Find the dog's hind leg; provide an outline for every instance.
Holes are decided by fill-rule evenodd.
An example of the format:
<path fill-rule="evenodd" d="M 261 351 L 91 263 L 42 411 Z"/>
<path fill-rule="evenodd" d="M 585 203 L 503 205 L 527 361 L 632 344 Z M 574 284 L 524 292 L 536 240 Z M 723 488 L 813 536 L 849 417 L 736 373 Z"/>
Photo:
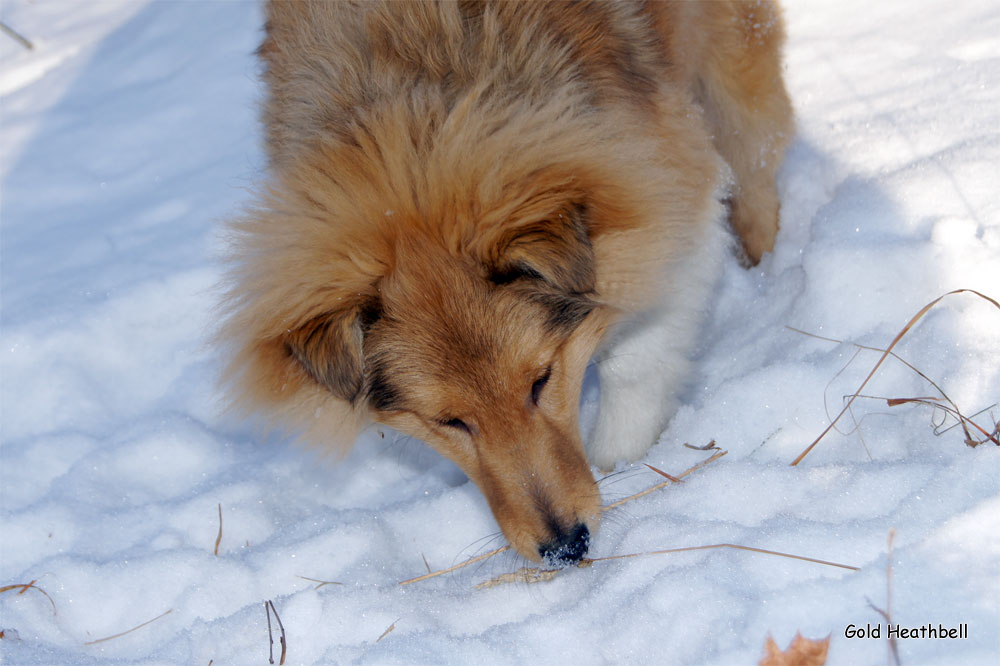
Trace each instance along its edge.
<path fill-rule="evenodd" d="M 741 239 L 748 261 L 755 265 L 764 253 L 772 250 L 777 232 L 779 203 L 775 179 L 785 149 L 792 137 L 794 129 L 791 105 L 783 82 L 781 55 L 784 32 L 779 8 L 773 1 L 757 2 L 719 2 L 701 3 L 709 22 L 708 39 L 699 62 L 695 63 L 694 91 L 704 109 L 715 147 L 732 169 L 735 179 L 730 199 L 730 222 Z"/>
<path fill-rule="evenodd" d="M 729 198 L 731 226 L 739 234 L 748 263 L 756 264 L 764 253 L 772 250 L 778 227 L 778 198 L 774 179 L 785 149 L 792 137 L 794 126 L 791 106 L 783 81 L 781 55 L 784 33 L 780 9 L 774 0 L 720 0 L 709 2 L 680 1 L 648 3 L 645 8 L 661 38 L 669 65 L 668 76 L 673 84 L 687 87 L 703 110 L 706 124 L 715 148 L 731 168 L 734 178 Z"/>

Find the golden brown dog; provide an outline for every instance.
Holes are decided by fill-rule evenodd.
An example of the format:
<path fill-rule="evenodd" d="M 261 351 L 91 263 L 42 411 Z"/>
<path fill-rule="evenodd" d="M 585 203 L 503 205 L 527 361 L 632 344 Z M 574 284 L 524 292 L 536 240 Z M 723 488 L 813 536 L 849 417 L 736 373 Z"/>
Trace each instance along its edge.
<path fill-rule="evenodd" d="M 771 2 L 282 2 L 271 3 L 262 55 L 269 94 L 264 112 L 272 177 L 255 210 L 233 223 L 233 263 L 221 341 L 232 351 L 227 374 L 234 403 L 248 412 L 266 411 L 315 442 L 347 444 L 372 419 L 422 439 L 457 463 L 483 491 L 507 539 L 527 558 L 563 566 L 583 558 L 599 520 L 600 499 L 590 467 L 642 456 L 671 416 L 701 312 L 706 308 L 727 240 L 722 224 L 727 214 L 752 264 L 773 247 L 779 216 L 774 176 L 791 133 L 791 113 L 780 70 L 781 20 Z M 600 417 L 586 449 L 578 430 L 578 401 L 585 367 L 596 357 L 601 388 Z"/>

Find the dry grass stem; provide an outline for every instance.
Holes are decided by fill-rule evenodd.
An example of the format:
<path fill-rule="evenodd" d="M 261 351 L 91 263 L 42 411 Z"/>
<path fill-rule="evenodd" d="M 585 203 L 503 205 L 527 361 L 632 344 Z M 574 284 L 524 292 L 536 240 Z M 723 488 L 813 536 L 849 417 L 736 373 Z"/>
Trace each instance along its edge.
<path fill-rule="evenodd" d="M 273 637 L 271 621 L 271 613 L 273 613 L 279 627 L 280 634 L 279 638 L 281 649 L 279 660 L 279 666 L 285 664 L 287 649 L 286 634 L 280 618 L 272 601 L 269 600 L 264 602 L 267 618 L 269 637 L 269 664 L 274 664 L 273 651 L 273 646 L 274 642 Z"/>
<path fill-rule="evenodd" d="M 720 450 L 709 458 L 693 466 L 669 480 L 658 484 L 633 495 L 603 507 L 602 512 L 616 508 L 624 504 L 656 491 L 672 483 L 675 483 L 692 473 L 704 467 L 729 453 L 726 451 Z"/>
<path fill-rule="evenodd" d="M 1000 446 L 1000 440 L 997 436 L 1000 431 L 1000 425 L 995 425 L 992 432 L 985 430 L 974 421 L 972 417 L 968 417 L 961 413 L 955 405 L 945 395 L 943 398 L 931 397 L 889 398 L 880 396 L 854 394 L 852 397 L 885 401 L 889 407 L 911 404 L 921 404 L 940 410 L 954 418 L 956 422 L 951 426 L 942 431 L 941 427 L 947 419 L 943 419 L 941 424 L 935 424 L 935 435 L 939 435 L 955 426 L 961 426 L 965 435 L 965 444 L 971 448 L 974 448 L 989 441 Z M 969 431 L 969 426 L 979 431 L 982 435 L 983 439 L 978 439 Z M 973 417 L 983 413 L 995 405 L 975 413 Z M 951 404 L 943 404 L 944 400 Z"/>
<path fill-rule="evenodd" d="M 476 585 L 476 589 L 486 589 L 509 583 L 532 583 L 543 582 L 551 580 L 561 571 L 557 569 L 546 569 L 527 567 L 518 570 L 518 571 L 502 574 L 494 578 Z"/>
<path fill-rule="evenodd" d="M 848 400 L 839 413 L 823 431 L 790 465 L 794 466 L 800 463 L 826 435 L 829 431 L 833 429 L 842 416 L 849 411 L 857 396 L 861 394 L 864 388 L 870 381 L 897 344 L 925 314 L 946 297 L 962 293 L 971 293 L 990 303 L 1000 311 L 1000 304 L 995 300 L 977 291 L 969 289 L 959 289 L 948 292 L 928 303 L 915 315 L 911 318 L 903 328 L 899 331 L 890 344 L 883 352 L 879 359 L 855 392 Z"/>
<path fill-rule="evenodd" d="M 378 643 L 396 628 L 396 623 L 402 618 L 397 618 L 376 640 L 375 642 Z"/>
<path fill-rule="evenodd" d="M 788 558 L 855 571 L 859 570 L 859 567 L 791 554 L 736 544 L 726 543 L 685 547 L 611 556 L 589 559 L 585 559 L 581 564 L 651 555 L 667 554 L 714 549 L 728 548 Z"/>
<path fill-rule="evenodd" d="M 33 43 L 5 23 L 0 22 L 0 31 L 6 34 L 16 41 L 28 50 L 32 50 L 34 47 Z"/>
<path fill-rule="evenodd" d="M 668 480 L 646 489 L 640 492 L 608 505 L 602 507 L 602 513 L 660 489 L 672 483 L 678 482 L 686 476 L 697 470 L 702 468 L 727 454 L 727 451 L 719 451 L 711 457 L 689 468 L 676 476 L 669 476 L 657 469 L 651 468 L 664 476 L 668 476 Z M 449 568 L 426 574 L 400 582 L 399 585 L 408 585 L 446 574 L 491 557 L 511 549 L 511 545 L 506 545 L 475 557 L 471 558 Z"/>
<path fill-rule="evenodd" d="M 892 624 L 892 565 L 893 545 L 895 534 L 895 529 L 890 529 L 888 533 L 887 542 L 888 546 L 887 559 L 887 597 L 885 610 L 879 608 L 872 603 L 869 598 L 868 602 L 869 607 L 876 611 L 885 619 L 888 624 Z M 896 637 L 890 634 L 888 640 L 889 662 L 899 666 L 901 665 Z"/>
<path fill-rule="evenodd" d="M 319 590 L 322 586 L 330 585 L 343 585 L 343 583 L 334 581 L 326 581 L 304 576 L 298 575 L 295 577 L 308 581 L 313 582 L 318 584 L 313 588 Z"/>
<path fill-rule="evenodd" d="M 214 553 L 215 556 L 218 556 L 219 548 L 222 538 L 223 522 L 221 506 L 221 502 L 218 504 L 219 528 L 217 538 L 215 542 Z"/>
<path fill-rule="evenodd" d="M 680 483 L 681 479 L 677 477 L 671 475 L 649 464 L 645 464 L 646 467 L 658 474 L 662 476 L 675 483 Z"/>
<path fill-rule="evenodd" d="M 701 446 L 695 446 L 688 443 L 684 443 L 683 446 L 690 449 L 702 451 L 716 450 L 720 450 L 716 443 L 716 442 L 713 438 L 708 444 Z"/>
<path fill-rule="evenodd" d="M 955 418 L 957 422 L 945 430 L 935 427 L 935 435 L 939 435 L 956 426 L 961 426 L 966 436 L 965 443 L 972 448 L 989 441 L 1000 446 L 1000 423 L 995 423 L 993 431 L 988 432 L 978 425 L 973 419 L 997 405 L 995 403 L 968 417 L 961 413 L 957 405 L 934 380 L 894 351 L 851 342 L 859 352 L 863 350 L 887 353 L 914 372 L 940 393 L 941 397 L 895 398 L 875 398 L 886 400 L 889 407 L 912 403 L 924 404 L 941 409 Z M 845 341 L 816 334 L 786 325 L 788 330 L 821 340 L 844 345 Z M 967 426 L 972 426 L 985 437 L 981 441 L 973 438 Z M 875 397 L 854 393 L 854 397 L 869 398 Z M 857 352 L 850 361 L 857 357 Z M 949 404 L 943 406 L 942 401 Z"/>
<path fill-rule="evenodd" d="M 162 618 L 171 613 L 173 609 L 169 609 L 160 615 L 123 632 L 99 639 L 91 641 L 85 642 L 84 645 L 93 645 L 119 638 L 144 627 Z"/>
<path fill-rule="evenodd" d="M 736 544 L 723 543 L 717 544 L 675 548 L 594 558 L 585 558 L 575 565 L 578 569 L 592 566 L 594 563 L 654 555 L 670 554 L 715 549 L 727 548 L 777 556 L 856 571 L 858 567 L 797 555 Z M 534 583 L 552 580 L 560 571 L 559 569 L 546 569 L 525 567 L 515 572 L 502 574 L 492 579 L 476 585 L 476 589 L 486 589 L 509 583 Z"/>
<path fill-rule="evenodd" d="M 451 567 L 399 582 L 399 585 L 407 585 L 446 574 L 472 564 L 489 558 L 495 555 L 509 550 L 512 546 L 506 545 L 475 557 L 471 558 Z"/>
<path fill-rule="evenodd" d="M 18 595 L 22 595 L 29 589 L 35 589 L 47 598 L 51 605 L 53 610 L 53 614 L 57 615 L 56 605 L 50 595 L 41 588 L 36 585 L 37 579 L 35 579 L 26 584 L 20 584 L 8 585 L 0 587 L 0 593 L 2 593 L 14 590 L 19 589 Z"/>

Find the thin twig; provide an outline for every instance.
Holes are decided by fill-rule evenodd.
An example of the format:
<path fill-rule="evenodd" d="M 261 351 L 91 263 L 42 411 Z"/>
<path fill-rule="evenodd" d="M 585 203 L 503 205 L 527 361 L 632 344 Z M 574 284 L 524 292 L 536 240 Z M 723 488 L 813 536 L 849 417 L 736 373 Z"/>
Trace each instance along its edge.
<path fill-rule="evenodd" d="M 126 631 L 114 635 L 84 643 L 84 645 L 92 645 L 108 641 L 119 638 L 146 626 L 162 618 L 171 613 L 173 609 L 169 609 L 160 615 L 152 619 L 142 623 Z"/>
<path fill-rule="evenodd" d="M 399 582 L 399 585 L 407 585 L 443 575 L 470 565 L 511 549 L 511 545 L 506 545 L 494 550 L 469 559 L 445 569 L 423 575 Z M 674 480 L 667 480 L 626 498 L 605 506 L 600 510 L 604 512 L 616 508 L 628 502 L 653 492 L 675 482 Z M 674 477 L 678 481 L 693 472 L 702 468 L 727 454 L 727 451 L 719 451 L 709 458 L 693 466 Z"/>
<path fill-rule="evenodd" d="M 893 545 L 895 534 L 895 529 L 890 528 L 887 539 L 888 543 L 887 566 L 887 591 L 886 610 L 876 607 L 871 600 L 866 598 L 869 606 L 883 617 L 890 626 L 892 622 L 892 561 Z M 901 664 L 898 652 L 898 644 L 895 636 L 890 632 L 888 639 L 888 644 L 889 660 L 897 666 Z"/>
<path fill-rule="evenodd" d="M 943 431 L 935 430 L 935 434 L 939 435 L 956 426 L 961 426 L 966 437 L 966 444 L 972 448 L 988 440 L 1000 446 L 1000 440 L 995 437 L 996 432 L 992 433 L 988 432 L 978 425 L 973 419 L 989 409 L 996 404 L 987 407 L 967 417 L 961 413 L 957 405 L 934 380 L 894 351 L 872 346 L 868 346 L 853 342 L 847 343 L 842 340 L 819 335 L 790 326 L 784 326 L 789 330 L 810 337 L 838 344 L 851 344 L 857 349 L 889 354 L 922 378 L 941 394 L 943 400 L 950 404 L 951 408 L 941 407 L 956 418 L 956 423 Z M 978 430 L 985 436 L 985 440 L 974 440 L 968 429 L 969 424 Z M 894 400 L 890 400 L 889 406 L 896 406 L 903 403 L 917 401 L 916 399 L 898 399 Z M 931 397 L 922 399 L 938 401 L 939 399 Z M 869 397 L 864 395 L 853 394 L 859 397 Z"/>
<path fill-rule="evenodd" d="M 643 463 L 645 466 L 652 471 L 662 476 L 675 483 L 680 483 L 683 481 L 679 478 L 665 472 L 651 465 Z"/>
<path fill-rule="evenodd" d="M 0 593 L 11 591 L 16 589 L 20 589 L 17 595 L 22 595 L 29 589 L 35 589 L 46 597 L 49 601 L 52 607 L 54 615 L 57 615 L 57 610 L 54 602 L 50 595 L 43 589 L 36 585 L 37 579 L 35 579 L 26 584 L 16 584 L 0 587 Z"/>
<path fill-rule="evenodd" d="M 215 542 L 214 555 L 218 556 L 219 547 L 222 539 L 223 521 L 221 506 L 221 503 L 218 504 L 219 526 L 218 535 Z"/>
<path fill-rule="evenodd" d="M 675 482 L 670 480 L 667 480 L 623 499 L 603 507 L 602 512 L 612 509 L 656 491 Z M 676 476 L 677 480 L 682 479 L 693 472 L 698 470 L 704 467 L 727 454 L 728 451 L 721 450 L 709 458 L 691 467 L 687 470 Z"/>
<path fill-rule="evenodd" d="M 511 545 L 504 546 L 475 557 L 471 558 L 451 567 L 431 573 L 423 575 L 408 580 L 400 581 L 399 586 L 407 585 L 449 573 L 474 563 L 481 561 L 510 549 Z"/>
<path fill-rule="evenodd" d="M 972 420 L 961 413 L 956 407 L 942 404 L 942 398 L 930 397 L 892 398 L 854 393 L 851 397 L 886 401 L 888 407 L 893 407 L 908 404 L 920 404 L 939 409 L 955 418 L 957 422 L 947 429 L 951 429 L 961 423 L 966 436 L 965 443 L 973 448 L 988 441 L 1000 445 L 1000 441 L 995 438 L 995 433 L 988 432 Z M 986 438 L 982 440 L 976 440 L 969 431 L 966 424 L 970 425 L 980 432 Z M 937 432 L 935 427 L 935 434 L 942 434 Z M 981 410 L 977 415 L 985 411 Z"/>
<path fill-rule="evenodd" d="M 907 323 L 897 334 L 890 344 L 882 354 L 875 365 L 855 392 L 855 394 L 860 394 L 896 345 L 924 315 L 938 303 L 948 296 L 961 293 L 972 293 L 987 301 L 1000 310 L 1000 303 L 989 297 L 977 291 L 969 289 L 958 289 L 946 293 L 927 304 L 915 315 Z M 796 466 L 825 436 L 829 431 L 833 429 L 838 421 L 852 406 L 855 398 L 851 397 L 840 412 L 814 441 L 792 462 L 790 466 Z"/>
<path fill-rule="evenodd" d="M 270 613 L 270 609 L 267 600 L 264 604 L 266 614 L 269 638 L 269 664 L 274 664 L 273 653 L 273 634 Z"/>
<path fill-rule="evenodd" d="M 326 581 L 318 579 L 297 575 L 298 578 L 312 582 L 317 583 L 314 589 L 318 589 L 317 590 L 326 585 L 343 585 L 343 583 L 334 581 Z"/>
<path fill-rule="evenodd" d="M 629 558 L 650 555 L 654 555 L 713 549 L 728 548 L 800 560 L 855 571 L 859 570 L 859 567 L 812 558 L 736 544 L 726 543 L 650 551 L 638 553 L 616 555 L 598 558 L 584 558 L 580 564 L 585 565 L 595 562 Z"/>
<path fill-rule="evenodd" d="M 269 663 L 274 665 L 273 652 L 273 637 L 271 621 L 271 613 L 273 613 L 279 627 L 280 633 L 279 639 L 281 647 L 281 651 L 279 661 L 279 666 L 285 663 L 287 647 L 286 636 L 283 625 L 272 600 L 268 600 L 264 602 L 267 618 L 269 637 Z"/>
<path fill-rule="evenodd" d="M 30 41 L 5 23 L 0 21 L 0 30 L 15 40 L 28 50 L 33 50 L 34 46 L 31 41 Z"/>
<path fill-rule="evenodd" d="M 717 544 L 676 548 L 625 554 L 594 558 L 583 558 L 575 566 L 579 568 L 591 567 L 594 563 L 645 556 L 667 554 L 714 549 L 728 548 L 795 559 L 855 571 L 860 568 L 848 565 L 796 555 L 736 544 L 723 543 Z M 525 567 L 516 572 L 502 574 L 492 579 L 476 585 L 476 589 L 485 589 L 512 582 L 527 583 L 544 582 L 552 579 L 559 573 L 560 569 L 551 569 L 531 568 Z"/>
<path fill-rule="evenodd" d="M 391 632 L 396 628 L 396 623 L 402 618 L 398 618 L 376 639 L 375 643 L 380 642 L 384 638 Z"/>

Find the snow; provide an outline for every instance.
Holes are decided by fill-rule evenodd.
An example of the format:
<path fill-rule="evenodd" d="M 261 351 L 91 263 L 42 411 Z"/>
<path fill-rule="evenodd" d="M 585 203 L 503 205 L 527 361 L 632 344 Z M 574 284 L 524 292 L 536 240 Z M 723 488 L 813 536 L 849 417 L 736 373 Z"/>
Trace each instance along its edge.
<path fill-rule="evenodd" d="M 1000 8 L 993 2 L 789 0 L 787 78 L 797 112 L 798 136 L 782 169 L 783 226 L 775 252 L 749 272 L 729 260 L 698 355 L 697 371 L 683 406 L 644 461 L 674 475 L 709 457 L 682 445 L 715 442 L 729 453 L 675 485 L 608 512 L 590 554 L 600 557 L 725 542 L 857 566 L 857 571 L 728 548 L 610 560 L 561 572 L 548 582 L 474 586 L 526 565 L 509 551 L 449 574 L 401 587 L 399 582 L 503 545 L 485 500 L 455 467 L 415 441 L 373 429 L 340 465 L 221 414 L 214 384 L 220 361 L 207 343 L 220 276 L 218 223 L 248 201 L 262 170 L 253 51 L 260 39 L 261 9 L 254 3 L 4 1 L 0 19 L 35 42 L 32 52 L 0 34 L 0 317 L 0 587 L 35 580 L 56 606 L 35 589 L 0 593 L 0 658 L 10 664 L 252 664 L 268 659 L 266 600 L 272 599 L 287 632 L 288 664 L 357 663 L 756 663 L 769 634 L 784 648 L 798 631 L 811 638 L 831 637 L 829 664 L 881 663 L 888 659 L 884 621 L 872 606 L 886 608 L 887 568 L 892 565 L 892 617 L 905 626 L 968 624 L 968 639 L 898 641 L 903 664 L 993 664 L 1000 658 L 1000 451 L 992 444 L 969 448 L 959 427 L 935 434 L 941 414 L 925 406 L 861 399 L 797 468 L 788 465 L 830 422 L 879 357 L 852 344 L 884 348 L 921 307 L 950 289 L 969 288 L 1000 298 Z M 1000 312 L 977 296 L 949 295 L 916 324 L 895 350 L 943 388 L 962 410 L 989 430 L 1000 413 Z M 935 396 L 934 387 L 891 358 L 863 392 L 884 397 Z M 658 483 L 662 478 L 636 463 L 601 483 L 607 503 Z M 847 639 L 846 627 L 881 623 L 883 639 Z M 592 415 L 596 390 L 589 386 L 583 413 Z M 133 633 L 88 645 L 156 618 Z M 844 342 L 822 341 L 788 327 Z M 886 538 L 896 531 L 891 561 Z"/>

